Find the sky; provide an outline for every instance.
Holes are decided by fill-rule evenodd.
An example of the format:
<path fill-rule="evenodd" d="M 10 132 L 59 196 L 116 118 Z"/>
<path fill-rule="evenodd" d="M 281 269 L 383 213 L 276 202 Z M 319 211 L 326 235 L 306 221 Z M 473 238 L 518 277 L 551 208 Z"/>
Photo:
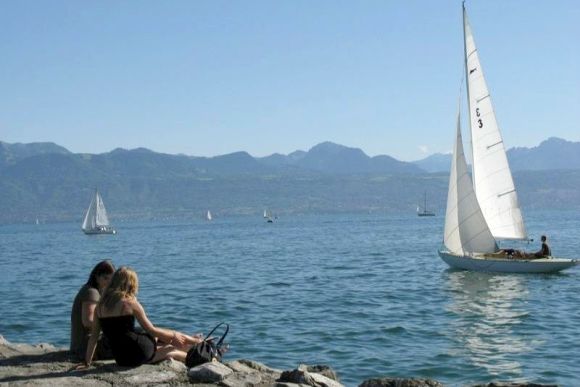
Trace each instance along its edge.
<path fill-rule="evenodd" d="M 100 153 L 115 149 L 144 147 L 163 153 L 211 156 L 245 150 L 255 157 L 308 149 L 325 140 L 361 149 L 370 155 L 386 154 L 405 161 L 417 160 L 436 152 L 451 152 L 455 136 L 455 122 L 459 88 L 464 71 L 461 2 L 453 0 L 370 0 L 360 1 L 320 0 L 264 1 L 206 0 L 58 1 L 0 0 L 0 140 L 8 143 L 50 141 L 63 146 L 73 152 Z M 580 142 L 580 43 L 580 0 L 469 0 L 465 4 L 506 147 L 533 146 L 552 136 Z"/>

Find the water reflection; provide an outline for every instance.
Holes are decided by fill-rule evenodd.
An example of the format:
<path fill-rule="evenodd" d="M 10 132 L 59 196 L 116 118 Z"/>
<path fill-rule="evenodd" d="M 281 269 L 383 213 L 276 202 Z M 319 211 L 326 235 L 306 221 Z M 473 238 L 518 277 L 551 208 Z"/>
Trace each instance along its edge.
<path fill-rule="evenodd" d="M 526 304 L 529 294 L 525 281 L 525 276 L 517 275 L 507 275 L 461 271 L 449 271 L 444 274 L 447 276 L 446 287 L 452 296 L 452 303 L 447 307 L 447 311 L 452 314 L 451 330 L 452 338 L 457 344 L 457 351 L 464 357 L 470 360 L 475 366 L 484 368 L 490 375 L 515 378 L 522 376 L 522 368 L 517 355 L 532 351 L 531 345 L 514 332 L 528 314 Z"/>

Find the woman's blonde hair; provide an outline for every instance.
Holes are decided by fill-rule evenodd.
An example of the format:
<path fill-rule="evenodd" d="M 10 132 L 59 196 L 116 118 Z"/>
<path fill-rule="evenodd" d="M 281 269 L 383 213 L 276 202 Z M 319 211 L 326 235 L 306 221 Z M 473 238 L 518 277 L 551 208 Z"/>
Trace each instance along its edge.
<path fill-rule="evenodd" d="M 99 304 L 110 310 L 113 309 L 116 304 L 123 299 L 128 298 L 135 298 L 138 291 L 138 277 L 135 271 L 128 267 L 122 266 L 113 275 L 111 282 L 100 301 Z"/>

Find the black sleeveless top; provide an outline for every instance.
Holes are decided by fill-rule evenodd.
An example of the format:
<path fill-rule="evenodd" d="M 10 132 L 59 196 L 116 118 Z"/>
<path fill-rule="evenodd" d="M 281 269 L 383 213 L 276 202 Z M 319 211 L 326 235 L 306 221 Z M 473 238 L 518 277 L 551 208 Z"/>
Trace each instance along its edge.
<path fill-rule="evenodd" d="M 154 338 L 147 333 L 137 332 L 134 327 L 135 323 L 135 318 L 132 314 L 112 317 L 103 317 L 99 318 L 103 333 L 109 341 L 113 354 L 114 359 L 118 365 L 132 367 L 139 366 L 152 360 L 156 351 L 156 344 Z"/>

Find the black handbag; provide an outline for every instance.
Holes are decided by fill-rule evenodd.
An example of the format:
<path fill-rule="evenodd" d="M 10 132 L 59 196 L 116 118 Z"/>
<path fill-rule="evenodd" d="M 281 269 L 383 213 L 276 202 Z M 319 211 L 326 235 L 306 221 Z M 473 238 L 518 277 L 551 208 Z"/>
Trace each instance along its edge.
<path fill-rule="evenodd" d="M 188 368 L 194 367 L 204 363 L 213 361 L 214 358 L 220 361 L 225 350 L 221 347 L 223 346 L 223 341 L 228 333 L 229 329 L 229 325 L 222 322 L 213 328 L 205 337 L 203 341 L 195 345 L 187 352 L 186 361 L 185 363 Z M 216 343 L 214 339 L 208 340 L 217 328 L 223 325 L 226 326 L 225 332 Z"/>

